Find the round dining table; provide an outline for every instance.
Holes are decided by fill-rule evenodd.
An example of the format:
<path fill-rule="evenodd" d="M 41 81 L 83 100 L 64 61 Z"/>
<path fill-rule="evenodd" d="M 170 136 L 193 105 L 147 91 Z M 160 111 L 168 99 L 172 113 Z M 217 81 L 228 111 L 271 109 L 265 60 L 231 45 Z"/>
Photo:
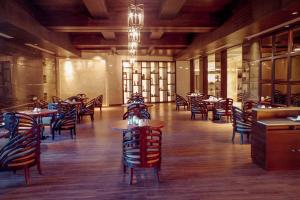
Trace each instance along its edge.
<path fill-rule="evenodd" d="M 144 103 L 146 104 L 142 104 L 145 105 L 146 107 L 150 107 L 154 106 L 154 104 Z M 123 104 L 121 106 L 123 107 L 127 107 L 132 104 Z"/>
<path fill-rule="evenodd" d="M 119 120 L 111 123 L 110 126 L 113 130 L 118 131 L 123 131 L 137 127 L 142 127 L 146 126 L 154 128 L 162 128 L 164 127 L 164 123 L 163 121 L 155 120 L 144 120 L 138 125 L 128 124 L 128 121 L 126 120 Z"/>

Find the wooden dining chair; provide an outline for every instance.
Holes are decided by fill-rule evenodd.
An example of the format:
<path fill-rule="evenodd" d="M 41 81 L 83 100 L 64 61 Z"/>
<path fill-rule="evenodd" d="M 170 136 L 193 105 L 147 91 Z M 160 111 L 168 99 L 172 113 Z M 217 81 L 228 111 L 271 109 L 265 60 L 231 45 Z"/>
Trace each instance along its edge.
<path fill-rule="evenodd" d="M 99 96 L 95 98 L 95 105 L 96 109 L 97 107 L 101 109 L 99 110 L 102 111 L 103 97 L 103 95 L 99 95 Z"/>
<path fill-rule="evenodd" d="M 52 102 L 55 103 L 59 103 L 63 101 L 62 99 L 56 96 L 52 96 Z"/>
<path fill-rule="evenodd" d="M 244 112 L 244 111 L 236 107 L 234 107 L 232 108 L 233 118 L 232 122 L 233 127 L 232 142 L 233 144 L 235 139 L 235 134 L 238 133 L 240 134 L 240 143 L 243 144 L 244 142 L 244 135 L 247 135 L 248 141 L 251 134 L 252 124 L 252 117 L 251 113 Z"/>
<path fill-rule="evenodd" d="M 92 122 L 93 120 L 94 122 L 94 113 L 95 103 L 95 99 L 93 99 L 88 102 L 84 104 L 82 104 L 79 110 L 78 115 L 79 122 L 80 122 L 83 116 L 90 116 Z"/>
<path fill-rule="evenodd" d="M 215 107 L 213 111 L 213 118 L 216 119 L 221 119 L 221 117 L 225 116 L 227 118 L 227 122 L 232 119 L 232 112 L 233 100 L 231 98 L 227 98 L 225 99 L 219 100 Z"/>
<path fill-rule="evenodd" d="M 0 151 L 0 170 L 10 170 L 15 171 L 23 169 L 24 171 L 26 185 L 30 183 L 30 167 L 37 165 L 39 173 L 41 174 L 40 163 L 40 126 L 36 126 L 29 130 L 23 129 L 19 129 L 17 134 L 10 140 L 8 142 Z"/>
<path fill-rule="evenodd" d="M 191 113 L 191 119 L 195 119 L 196 115 L 196 114 L 200 114 L 202 115 L 202 119 L 206 119 L 207 121 L 208 117 L 208 110 L 205 102 L 203 102 L 200 98 L 192 97 L 191 98 L 191 109 L 190 107 Z"/>
<path fill-rule="evenodd" d="M 73 135 L 76 136 L 76 124 L 77 112 L 75 108 L 65 113 L 61 116 L 55 119 L 51 126 L 52 141 L 53 140 L 55 139 L 55 133 L 58 132 L 60 136 L 61 132 L 61 131 L 68 130 L 70 131 L 70 135 L 73 140 Z"/>
<path fill-rule="evenodd" d="M 150 127 L 137 127 L 126 131 L 123 135 L 123 161 L 124 171 L 125 173 L 127 168 L 131 169 L 130 170 L 130 184 L 134 183 L 133 182 L 134 168 L 153 168 L 156 173 L 157 179 L 159 182 L 159 171 L 161 167 L 161 150 L 162 132 L 158 129 L 154 129 Z"/>
<path fill-rule="evenodd" d="M 188 109 L 188 105 L 189 105 L 187 101 L 181 96 L 177 94 L 176 95 L 175 103 L 176 105 L 176 110 L 179 111 L 180 110 L 180 106 L 183 106 L 184 108 L 185 110 L 187 106 Z"/>

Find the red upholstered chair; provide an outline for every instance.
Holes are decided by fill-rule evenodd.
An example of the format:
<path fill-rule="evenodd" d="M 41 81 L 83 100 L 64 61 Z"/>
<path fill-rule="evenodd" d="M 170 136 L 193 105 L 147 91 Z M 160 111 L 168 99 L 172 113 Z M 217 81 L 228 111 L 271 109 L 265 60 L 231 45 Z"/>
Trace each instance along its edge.
<path fill-rule="evenodd" d="M 153 129 L 149 127 L 137 127 L 130 130 L 124 132 L 123 137 L 123 159 L 124 171 L 125 173 L 127 168 L 131 169 L 130 170 L 130 185 L 133 181 L 133 174 L 135 168 L 154 168 L 159 182 L 159 172 L 161 165 L 161 148 L 162 132 L 157 129 Z"/>

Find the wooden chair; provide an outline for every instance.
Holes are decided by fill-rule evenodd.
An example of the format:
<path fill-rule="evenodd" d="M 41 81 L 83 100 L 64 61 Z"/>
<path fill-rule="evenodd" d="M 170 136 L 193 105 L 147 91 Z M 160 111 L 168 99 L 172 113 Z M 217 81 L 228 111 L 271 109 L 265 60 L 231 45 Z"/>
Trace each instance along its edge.
<path fill-rule="evenodd" d="M 291 103 L 294 107 L 295 106 L 299 107 L 300 105 L 300 93 L 292 95 L 291 99 Z"/>
<path fill-rule="evenodd" d="M 40 99 L 36 99 L 38 100 L 34 100 L 33 103 L 32 107 L 35 108 L 39 108 L 44 109 L 48 107 L 48 102 Z"/>
<path fill-rule="evenodd" d="M 133 180 L 134 168 L 154 168 L 158 180 L 159 182 L 159 172 L 161 165 L 161 150 L 162 132 L 157 129 L 153 129 L 149 127 L 137 127 L 127 131 L 123 135 L 123 161 L 124 171 L 125 173 L 127 168 L 131 169 L 130 170 L 130 184 L 132 184 Z"/>
<path fill-rule="evenodd" d="M 216 119 L 221 119 L 222 116 L 226 116 L 227 118 L 227 122 L 232 119 L 232 112 L 233 100 L 229 98 L 227 98 L 225 99 L 219 100 L 215 107 L 213 111 L 213 118 Z"/>
<path fill-rule="evenodd" d="M 99 107 L 100 109 L 100 111 L 102 111 L 103 97 L 103 95 L 99 95 L 99 96 L 95 98 L 95 107 Z"/>
<path fill-rule="evenodd" d="M 232 143 L 234 143 L 235 136 L 236 132 L 239 133 L 240 133 L 240 143 L 243 144 L 243 138 L 244 134 L 246 134 L 249 141 L 249 137 L 251 133 L 252 123 L 252 115 L 248 113 L 244 112 L 240 109 L 236 107 L 234 107 L 232 108 L 233 118 L 233 128 Z"/>
<path fill-rule="evenodd" d="M 201 101 L 201 99 L 199 98 L 193 98 L 192 96 L 191 101 L 191 119 L 195 119 L 196 114 L 201 114 L 202 116 L 202 120 L 203 118 L 207 120 L 208 118 L 208 110 L 205 102 Z"/>
<path fill-rule="evenodd" d="M 180 106 L 183 106 L 185 110 L 187 106 L 188 108 L 188 102 L 181 96 L 177 94 L 176 95 L 176 99 L 175 100 L 176 106 L 176 110 L 179 111 L 180 110 Z"/>
<path fill-rule="evenodd" d="M 0 151 L 0 168 L 3 170 L 10 170 L 14 171 L 22 169 L 24 170 L 26 184 L 30 184 L 30 167 L 37 165 L 39 173 L 41 174 L 40 167 L 40 131 L 39 126 L 37 126 L 28 130 L 18 131 L 18 134 L 8 142 Z"/>
<path fill-rule="evenodd" d="M 95 99 L 93 99 L 91 100 L 85 104 L 83 104 L 80 108 L 79 112 L 78 113 L 78 117 L 79 121 L 81 120 L 83 116 L 89 115 L 91 119 L 91 121 L 94 121 L 94 113 L 95 103 Z"/>
<path fill-rule="evenodd" d="M 246 101 L 243 103 L 243 107 L 242 108 L 243 112 L 246 112 L 251 113 L 252 112 L 252 108 L 253 108 L 258 104 L 256 102 L 252 101 Z"/>
<path fill-rule="evenodd" d="M 52 96 L 52 102 L 55 103 L 59 103 L 63 101 L 62 99 L 56 96 Z"/>
<path fill-rule="evenodd" d="M 55 138 L 55 134 L 58 130 L 60 136 L 62 130 L 69 130 L 70 132 L 71 137 L 73 140 L 73 135 L 77 136 L 76 135 L 76 122 L 77 112 L 75 108 L 65 113 L 56 119 L 55 120 L 52 124 L 51 127 L 52 140 L 56 139 Z"/>
<path fill-rule="evenodd" d="M 141 119 L 151 119 L 151 116 L 146 105 L 144 104 L 137 103 L 133 103 L 128 106 L 127 111 L 123 116 L 123 120 L 127 119 L 130 116 L 136 116 Z"/>
<path fill-rule="evenodd" d="M 6 113 L 1 116 L 3 121 L 1 121 L 5 124 L 0 127 L 2 127 L 6 129 L 7 131 L 8 129 L 8 135 L 4 136 L 10 139 L 12 139 L 15 135 L 17 131 L 19 122 L 19 120 L 16 116 L 14 112 L 13 114 L 12 112 L 10 113 Z"/>

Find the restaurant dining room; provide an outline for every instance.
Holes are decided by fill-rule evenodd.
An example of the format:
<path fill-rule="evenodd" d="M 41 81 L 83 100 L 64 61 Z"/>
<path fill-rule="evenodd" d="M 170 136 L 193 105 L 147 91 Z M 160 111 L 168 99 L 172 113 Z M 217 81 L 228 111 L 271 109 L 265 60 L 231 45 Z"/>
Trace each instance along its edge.
<path fill-rule="evenodd" d="M 300 0 L 58 0 L 0 0 L 0 200 L 59 200 L 129 199 L 262 200 L 300 200 Z"/>

